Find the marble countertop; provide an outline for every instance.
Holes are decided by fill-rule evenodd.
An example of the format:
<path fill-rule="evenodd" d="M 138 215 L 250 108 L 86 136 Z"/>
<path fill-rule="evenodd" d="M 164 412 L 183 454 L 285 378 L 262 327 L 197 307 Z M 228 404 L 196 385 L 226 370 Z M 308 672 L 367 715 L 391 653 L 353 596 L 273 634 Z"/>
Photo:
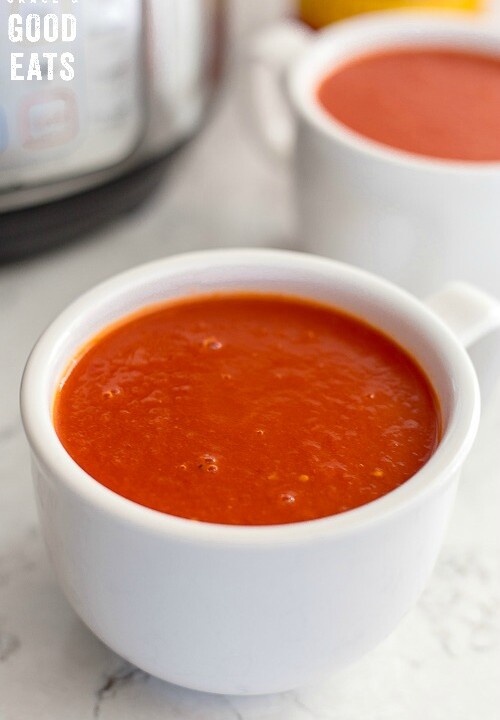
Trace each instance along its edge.
<path fill-rule="evenodd" d="M 135 214 L 79 244 L 0 269 L 0 521 L 0 720 L 66 720 L 136 718 L 142 720 L 405 720 L 496 720 L 500 715 L 500 574 L 500 512 L 500 387 L 494 394 L 484 415 L 476 444 L 464 470 L 455 510 L 437 567 L 421 601 L 386 641 L 357 664 L 321 685 L 274 696 L 247 698 L 212 696 L 191 692 L 154 679 L 120 659 L 87 630 L 68 605 L 55 582 L 39 532 L 30 477 L 28 449 L 21 428 L 18 407 L 18 387 L 27 354 L 42 329 L 71 299 L 101 279 L 138 263 L 180 251 L 219 246 L 293 246 L 293 217 L 286 169 L 271 166 L 247 140 L 235 107 L 234 84 L 230 82 L 209 125 L 171 165 L 168 176 L 152 201 Z M 235 3 L 237 32 L 264 19 L 258 3 Z M 265 11 L 268 17 L 279 10 L 281 2 L 269 2 Z"/>

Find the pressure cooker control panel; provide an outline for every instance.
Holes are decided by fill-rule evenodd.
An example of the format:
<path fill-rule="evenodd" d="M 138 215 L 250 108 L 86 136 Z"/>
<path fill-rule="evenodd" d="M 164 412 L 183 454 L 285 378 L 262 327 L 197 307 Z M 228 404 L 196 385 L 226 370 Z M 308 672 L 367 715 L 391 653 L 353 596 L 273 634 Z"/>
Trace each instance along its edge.
<path fill-rule="evenodd" d="M 111 167 L 126 159 L 133 151 L 140 140 L 145 121 L 142 83 L 144 56 L 142 42 L 143 22 L 141 0 L 53 0 L 33 2 L 11 0 L 0 3 L 0 31 L 3 35 L 0 45 L 0 191 L 60 180 Z"/>

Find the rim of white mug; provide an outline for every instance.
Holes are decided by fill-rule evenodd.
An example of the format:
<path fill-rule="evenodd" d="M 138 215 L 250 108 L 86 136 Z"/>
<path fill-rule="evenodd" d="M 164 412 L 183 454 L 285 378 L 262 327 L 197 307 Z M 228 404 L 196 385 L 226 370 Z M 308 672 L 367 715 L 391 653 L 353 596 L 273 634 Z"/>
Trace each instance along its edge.
<path fill-rule="evenodd" d="M 317 89 L 322 79 L 337 67 L 341 67 L 350 61 L 376 52 L 404 46 L 410 36 L 417 41 L 413 45 L 420 47 L 443 47 L 450 49 L 477 51 L 500 58 L 500 25 L 491 27 L 481 18 L 463 17 L 454 12 L 399 9 L 369 13 L 342 20 L 319 31 L 302 54 L 291 66 L 287 74 L 287 90 L 293 105 L 304 118 L 325 136 L 346 146 L 357 153 L 369 156 L 373 159 L 419 170 L 458 174 L 497 174 L 500 170 L 500 161 L 471 161 L 433 157 L 410 152 L 375 141 L 353 130 L 336 119 L 321 104 L 317 96 Z M 382 39 L 380 44 L 346 52 L 342 59 L 331 60 L 337 53 L 337 44 L 341 41 L 351 42 L 368 33 L 375 34 Z M 443 34 L 450 38 L 443 42 Z"/>
<path fill-rule="evenodd" d="M 440 488 L 461 465 L 473 443 L 479 420 L 479 389 L 476 375 L 467 353 L 451 330 L 421 302 L 402 289 L 381 278 L 354 267 L 330 259 L 294 252 L 270 249 L 221 249 L 182 254 L 150 262 L 114 276 L 86 292 L 69 305 L 49 326 L 38 340 L 27 362 L 21 386 L 21 415 L 29 443 L 43 468 L 94 508 L 153 533 L 181 538 L 185 541 L 256 545 L 295 543 L 348 534 L 404 509 Z M 235 267 L 242 264 L 256 262 L 299 273 L 319 274 L 326 271 L 364 289 L 387 297 L 402 316 L 403 312 L 436 343 L 453 366 L 455 386 L 461 389 L 456 395 L 448 426 L 434 454 L 417 473 L 393 491 L 362 506 L 331 516 L 289 524 L 246 526 L 217 524 L 178 517 L 143 506 L 108 489 L 84 471 L 71 457 L 58 438 L 52 420 L 52 404 L 55 391 L 51 368 L 58 358 L 57 349 L 90 314 L 131 289 L 159 282 L 166 268 L 182 272 L 202 265 L 208 269 L 213 259 L 216 267 Z M 104 329 L 113 319 L 99 325 Z M 186 297 L 197 293 L 187 292 Z"/>

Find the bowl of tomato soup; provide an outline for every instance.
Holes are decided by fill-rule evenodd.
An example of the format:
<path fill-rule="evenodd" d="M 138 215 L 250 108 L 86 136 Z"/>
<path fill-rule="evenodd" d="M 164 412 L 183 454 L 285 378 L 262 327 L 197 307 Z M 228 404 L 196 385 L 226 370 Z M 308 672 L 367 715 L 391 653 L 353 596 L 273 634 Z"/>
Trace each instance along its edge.
<path fill-rule="evenodd" d="M 494 294 L 498 293 L 496 269 L 500 263 L 496 229 L 500 224 L 500 84 L 500 33 L 493 23 L 437 13 L 383 12 L 360 16 L 334 24 L 317 33 L 308 32 L 303 25 L 286 21 L 258 36 L 250 51 L 248 96 L 253 98 L 254 115 L 261 135 L 275 150 L 291 154 L 299 232 L 306 249 L 363 267 L 392 281 L 421 296 L 437 290 L 444 282 L 458 278 L 474 283 Z M 268 102 L 274 86 L 276 103 Z"/>
<path fill-rule="evenodd" d="M 147 672 L 179 685 L 210 692 L 248 694 L 281 691 L 311 682 L 353 661 L 380 641 L 415 603 L 428 578 L 441 543 L 461 467 L 476 432 L 479 409 L 477 379 L 465 349 L 446 324 L 421 302 L 385 281 L 355 268 L 318 257 L 270 250 L 230 250 L 190 254 L 158 261 L 113 278 L 75 301 L 42 335 L 28 361 L 22 385 L 22 415 L 33 458 L 33 474 L 41 525 L 58 578 L 68 600 L 89 628 L 115 651 Z M 473 304 L 478 328 L 485 310 L 474 294 L 462 289 L 446 296 L 450 316 L 457 302 Z"/>
<path fill-rule="evenodd" d="M 269 293 L 221 292 L 150 306 L 119 321 L 90 341 L 73 361 L 62 381 L 54 403 L 53 422 L 61 443 L 82 469 L 111 490 L 146 507 L 189 519 L 232 525 L 271 525 L 317 519 L 353 509 L 394 490 L 425 465 L 440 441 L 441 411 L 432 386 L 417 363 L 394 342 L 364 322 L 331 307 L 292 296 Z"/>

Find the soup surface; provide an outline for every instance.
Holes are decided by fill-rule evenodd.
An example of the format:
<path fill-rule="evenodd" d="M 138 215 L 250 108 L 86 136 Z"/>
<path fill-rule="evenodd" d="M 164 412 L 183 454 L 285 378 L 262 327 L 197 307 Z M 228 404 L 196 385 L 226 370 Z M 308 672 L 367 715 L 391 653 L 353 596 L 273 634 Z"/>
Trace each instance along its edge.
<path fill-rule="evenodd" d="M 60 440 L 74 460 L 97 481 L 130 500 L 170 514 L 208 522 L 246 525 L 279 524 L 320 518 L 360 506 L 391 491 L 418 471 L 434 451 L 439 439 L 440 416 L 434 393 L 421 368 L 398 346 L 371 326 L 328 307 L 292 297 L 252 294 L 216 294 L 150 307 L 111 326 L 88 344 L 63 378 L 54 403 L 54 424 Z"/>
<path fill-rule="evenodd" d="M 439 158 L 469 161 L 500 161 L 500 59 L 493 56 L 441 48 L 411 48 L 407 47 L 365 55 L 343 65 L 324 78 L 318 88 L 318 99 L 328 113 L 353 130 L 375 141 L 412 153 Z"/>

